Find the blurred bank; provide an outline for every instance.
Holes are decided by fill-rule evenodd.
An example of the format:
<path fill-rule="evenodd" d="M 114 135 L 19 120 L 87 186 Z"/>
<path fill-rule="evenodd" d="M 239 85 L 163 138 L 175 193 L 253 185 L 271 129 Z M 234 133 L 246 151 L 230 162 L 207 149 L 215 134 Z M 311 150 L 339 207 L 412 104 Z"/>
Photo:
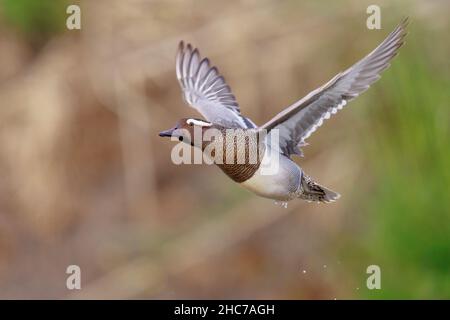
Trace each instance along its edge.
<path fill-rule="evenodd" d="M 450 134 L 449 1 L 378 1 L 382 11 L 382 30 L 366 29 L 366 8 L 374 1 L 241 1 L 228 3 L 220 1 L 66 1 L 0 0 L 0 258 L 0 298 L 276 298 L 299 299 L 412 298 L 450 298 Z M 407 42 L 379 82 L 326 123 L 308 140 L 304 158 L 296 159 L 311 176 L 343 195 L 335 204 L 325 205 L 295 201 L 283 209 L 238 187 L 213 166 L 175 166 L 170 159 L 172 143 L 157 136 L 158 132 L 173 125 L 179 118 L 199 115 L 183 103 L 175 76 L 174 57 L 179 40 L 191 42 L 220 69 L 238 99 L 242 111 L 259 125 L 371 51 L 405 15 L 411 17 Z M 66 267 L 75 263 L 82 269 L 82 291 L 69 291 L 66 287 Z M 79 3 L 82 16 L 82 30 L 66 30 L 67 4 Z M 366 289 L 366 267 L 379 264 L 382 274 L 382 290 Z"/>

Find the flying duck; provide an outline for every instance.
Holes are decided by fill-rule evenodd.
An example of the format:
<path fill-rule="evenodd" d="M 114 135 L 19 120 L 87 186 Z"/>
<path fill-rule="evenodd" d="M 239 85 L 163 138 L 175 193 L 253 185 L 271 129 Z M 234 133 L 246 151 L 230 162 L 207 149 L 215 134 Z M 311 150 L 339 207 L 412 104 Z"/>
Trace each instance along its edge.
<path fill-rule="evenodd" d="M 216 67 L 212 66 L 208 58 L 201 58 L 198 49 L 180 42 L 176 58 L 176 75 L 182 90 L 183 97 L 187 104 L 196 109 L 206 119 L 182 118 L 173 128 L 159 133 L 163 137 L 173 137 L 190 145 L 201 149 L 203 154 L 208 153 L 208 158 L 233 180 L 248 189 L 261 196 L 285 203 L 290 200 L 300 198 L 308 201 L 331 202 L 339 198 L 339 194 L 314 182 L 290 157 L 294 155 L 303 155 L 300 148 L 306 144 L 305 140 L 327 119 L 341 109 L 350 101 L 369 88 L 371 84 L 378 80 L 382 71 L 389 67 L 390 63 L 404 42 L 408 18 L 405 18 L 387 37 L 381 44 L 361 60 L 346 70 L 339 73 L 329 81 L 282 111 L 262 126 L 257 126 L 249 119 L 241 114 L 240 109 L 235 97 Z M 204 139 L 213 129 L 216 134 L 215 139 Z M 237 142 L 241 142 L 242 148 L 235 148 Z M 234 134 L 233 139 L 226 139 L 230 133 Z M 196 133 L 200 134 L 200 139 L 193 138 Z M 277 168 L 274 170 L 267 170 L 268 167 Z"/>

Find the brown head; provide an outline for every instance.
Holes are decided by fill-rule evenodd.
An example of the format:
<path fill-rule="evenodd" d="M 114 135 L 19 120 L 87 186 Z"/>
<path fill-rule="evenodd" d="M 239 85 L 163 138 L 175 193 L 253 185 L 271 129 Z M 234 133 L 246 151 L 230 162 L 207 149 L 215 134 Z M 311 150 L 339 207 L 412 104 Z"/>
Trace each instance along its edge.
<path fill-rule="evenodd" d="M 213 128 L 220 129 L 220 127 L 214 124 L 207 121 L 201 119 L 191 118 L 183 118 L 179 120 L 173 128 L 160 132 L 158 136 L 165 137 L 174 137 L 183 142 L 189 144 L 193 146 L 197 146 L 194 142 L 194 137 L 197 137 L 193 134 L 199 135 L 201 132 L 201 135 L 197 138 L 203 138 L 203 133 L 207 130 Z"/>

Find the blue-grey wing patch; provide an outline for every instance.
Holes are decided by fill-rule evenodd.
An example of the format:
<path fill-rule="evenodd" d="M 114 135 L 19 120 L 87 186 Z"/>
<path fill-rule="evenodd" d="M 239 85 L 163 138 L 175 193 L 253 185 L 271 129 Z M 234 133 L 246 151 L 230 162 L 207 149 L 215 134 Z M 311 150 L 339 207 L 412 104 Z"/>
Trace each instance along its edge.
<path fill-rule="evenodd" d="M 256 127 L 254 123 L 240 114 L 240 109 L 235 97 L 231 91 L 230 87 L 226 84 L 225 80 L 216 67 L 211 66 L 208 58 L 201 59 L 198 49 L 194 49 L 189 43 L 185 47 L 183 42 L 180 42 L 176 60 L 176 70 L 177 78 L 182 89 L 184 100 L 192 107 L 198 110 L 208 121 L 228 127 L 247 128 L 252 128 Z"/>
<path fill-rule="evenodd" d="M 396 55 L 404 41 L 408 19 L 404 19 L 388 37 L 375 49 L 365 57 L 351 67 L 337 75 L 323 86 L 313 91 L 303 98 L 284 110 L 260 128 L 270 131 L 275 128 L 279 130 L 279 147 L 285 155 L 297 154 L 301 155 L 301 151 L 299 147 L 305 144 L 305 140 L 327 119 L 345 106 L 349 100 L 350 101 L 369 88 L 369 86 L 380 78 L 380 73 L 389 67 L 391 61 Z"/>

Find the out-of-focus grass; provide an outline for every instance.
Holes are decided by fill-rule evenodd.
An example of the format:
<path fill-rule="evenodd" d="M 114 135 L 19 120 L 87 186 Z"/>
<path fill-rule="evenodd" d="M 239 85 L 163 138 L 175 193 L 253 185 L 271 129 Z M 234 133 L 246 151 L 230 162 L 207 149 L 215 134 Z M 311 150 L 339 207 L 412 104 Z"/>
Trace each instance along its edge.
<path fill-rule="evenodd" d="M 0 298 L 66 298 L 64 269 L 74 262 L 83 267 L 86 285 L 79 297 L 88 298 L 334 298 L 439 298 L 450 297 L 449 185 L 450 179 L 448 77 L 448 46 L 443 25 L 446 3 L 415 1 L 385 2 L 382 6 L 383 31 L 365 29 L 367 1 L 270 1 L 206 2 L 193 8 L 192 2 L 134 1 L 0 0 L 1 52 L 1 67 L 13 65 L 1 87 L 2 115 L 0 161 L 4 173 L 0 187 Z M 180 117 L 196 113 L 182 104 L 173 66 L 174 51 L 180 38 L 193 42 L 220 67 L 238 97 L 244 113 L 262 124 L 288 104 L 356 61 L 386 35 L 404 14 L 413 18 L 406 46 L 380 81 L 316 133 L 299 164 L 321 182 L 343 194 L 341 201 L 331 206 L 293 202 L 287 211 L 240 188 L 215 168 L 174 167 L 170 160 L 170 144 L 158 138 L 156 133 Z M 67 4 L 81 3 L 83 32 L 73 31 L 64 34 Z M 371 263 L 382 266 L 382 291 L 365 290 L 366 269 Z M 363 162 L 367 167 L 353 189 L 351 185 Z M 327 253 L 342 249 L 336 261 Z M 49 50 L 27 50 L 41 48 L 50 40 Z M 359 113 L 361 122 L 354 126 L 352 121 Z M 344 134 L 360 130 L 359 135 Z"/>
<path fill-rule="evenodd" d="M 63 0 L 53 1 L 55 0 L 42 0 L 38 1 L 32 0 L 2 0 L 0 3 L 2 17 L 22 32 L 31 43 L 36 46 L 40 45 L 56 33 L 64 30 L 65 25 L 67 1 Z"/>
<path fill-rule="evenodd" d="M 360 206 L 365 215 L 368 231 L 365 235 L 358 235 L 359 249 L 351 250 L 355 263 L 379 264 L 382 272 L 382 290 L 359 290 L 364 298 L 450 298 L 450 118 L 448 64 L 444 63 L 438 68 L 431 63 L 448 58 L 448 46 L 419 28 L 413 28 L 407 39 L 407 44 L 384 77 L 372 90 L 364 110 L 371 121 L 369 134 L 364 138 L 367 152 L 367 172 L 374 175 L 374 189 L 369 201 Z M 344 245 L 347 249 L 358 245 L 352 238 L 352 243 Z M 365 284 L 366 275 L 357 279 Z M 359 265 L 359 271 L 365 270 L 365 266 Z"/>

